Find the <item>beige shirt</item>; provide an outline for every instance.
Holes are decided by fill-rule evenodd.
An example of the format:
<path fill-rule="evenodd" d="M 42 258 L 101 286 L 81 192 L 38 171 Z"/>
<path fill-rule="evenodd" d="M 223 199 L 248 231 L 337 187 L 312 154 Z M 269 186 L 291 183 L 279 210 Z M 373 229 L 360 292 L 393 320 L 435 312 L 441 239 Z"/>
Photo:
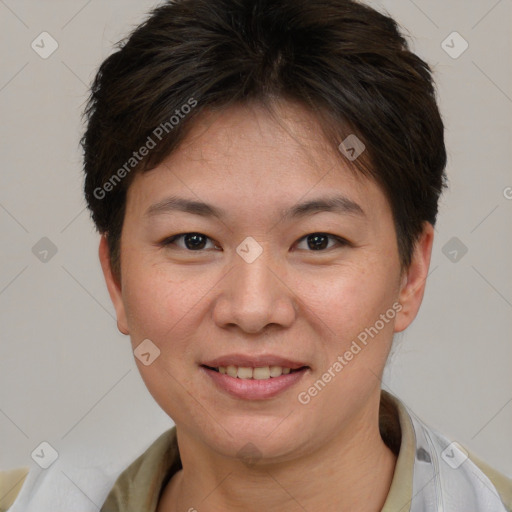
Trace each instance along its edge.
<path fill-rule="evenodd" d="M 100 512 L 156 512 L 161 493 L 172 476 L 182 468 L 176 437 L 176 429 L 174 427 L 165 432 L 152 443 L 149 448 L 128 466 L 118 477 L 102 507 Z M 382 390 L 380 413 L 380 430 L 383 440 L 397 456 L 395 471 L 387 498 L 381 512 L 408 512 L 413 498 L 413 473 L 416 445 L 415 434 L 411 418 L 405 406 L 396 397 Z M 0 512 L 5 512 L 14 502 L 28 471 L 19 469 L 0 473 Z M 499 473 L 477 458 L 466 449 L 472 462 L 486 475 L 495 487 L 507 510 L 512 512 L 512 480 Z"/>

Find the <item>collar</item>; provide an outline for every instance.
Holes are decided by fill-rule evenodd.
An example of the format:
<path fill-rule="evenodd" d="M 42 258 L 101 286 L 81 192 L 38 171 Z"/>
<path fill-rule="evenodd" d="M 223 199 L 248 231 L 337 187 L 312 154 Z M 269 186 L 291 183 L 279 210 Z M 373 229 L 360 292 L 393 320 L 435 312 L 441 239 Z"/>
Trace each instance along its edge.
<path fill-rule="evenodd" d="M 425 425 L 397 398 L 382 389 L 379 416 L 379 427 L 383 440 L 397 456 L 395 471 L 387 498 L 381 512 L 466 512 L 471 509 L 486 512 L 507 512 L 494 486 L 482 471 L 467 457 L 454 469 L 454 461 L 461 461 L 464 456 L 462 449 Z M 177 442 L 176 427 L 172 427 L 155 440 L 152 445 L 120 474 L 102 507 L 100 512 L 155 512 L 162 492 L 173 475 L 182 468 Z"/>

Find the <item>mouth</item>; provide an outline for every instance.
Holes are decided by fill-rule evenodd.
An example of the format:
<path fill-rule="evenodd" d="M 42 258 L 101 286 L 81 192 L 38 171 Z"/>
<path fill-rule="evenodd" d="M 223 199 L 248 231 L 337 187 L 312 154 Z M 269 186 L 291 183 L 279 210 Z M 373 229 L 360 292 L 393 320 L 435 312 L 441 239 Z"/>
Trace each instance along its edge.
<path fill-rule="evenodd" d="M 214 388 L 238 399 L 247 400 L 267 400 L 276 397 L 299 383 L 311 370 L 310 366 L 278 357 L 270 356 L 254 357 L 232 356 L 220 358 L 198 365 L 205 375 L 214 384 Z"/>
<path fill-rule="evenodd" d="M 203 367 L 209 370 L 214 371 L 220 374 L 235 378 L 246 380 L 265 380 L 277 378 L 286 375 L 303 371 L 309 368 L 308 366 L 304 365 L 297 368 L 293 368 L 288 366 L 281 366 L 275 365 L 250 367 L 252 366 L 240 366 L 230 365 L 213 367 L 215 366 L 201 365 Z"/>

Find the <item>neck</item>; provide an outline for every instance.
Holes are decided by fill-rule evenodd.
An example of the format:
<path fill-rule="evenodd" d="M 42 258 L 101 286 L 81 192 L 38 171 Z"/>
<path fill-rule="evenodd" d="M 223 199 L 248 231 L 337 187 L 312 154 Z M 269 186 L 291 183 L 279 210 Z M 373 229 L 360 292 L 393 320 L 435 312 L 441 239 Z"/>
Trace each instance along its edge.
<path fill-rule="evenodd" d="M 158 512 L 174 512 L 179 510 L 209 512 L 224 510 L 232 512 L 244 511 L 275 510 L 286 507 L 286 510 L 335 510 L 341 512 L 357 510 L 361 512 L 379 512 L 384 504 L 391 484 L 397 458 L 380 437 L 378 418 L 378 404 L 370 403 L 362 415 L 336 436 L 308 455 L 285 462 L 267 464 L 261 461 L 252 466 L 198 449 L 197 442 L 178 429 L 178 442 L 183 469 L 172 478 L 165 490 L 158 508 Z"/>

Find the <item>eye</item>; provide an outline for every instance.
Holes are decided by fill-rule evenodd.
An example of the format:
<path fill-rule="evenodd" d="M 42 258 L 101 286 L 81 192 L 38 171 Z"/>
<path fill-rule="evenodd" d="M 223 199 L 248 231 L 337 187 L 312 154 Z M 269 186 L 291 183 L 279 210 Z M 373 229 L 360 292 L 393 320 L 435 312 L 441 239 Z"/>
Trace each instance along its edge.
<path fill-rule="evenodd" d="M 174 235 L 166 238 L 159 244 L 163 247 L 168 247 L 174 245 L 182 249 L 192 252 L 199 252 L 205 249 L 222 249 L 214 243 L 212 239 L 201 233 L 193 232 Z M 338 236 L 325 233 L 312 233 L 300 239 L 296 247 L 302 250 L 319 251 L 323 251 L 327 249 L 333 248 L 333 245 L 329 246 L 329 241 L 334 242 L 334 245 L 344 246 L 351 245 L 348 241 Z M 307 244 L 306 248 L 300 246 L 303 241 Z M 210 243 L 210 247 L 206 246 Z M 183 243 L 176 243 L 180 241 Z"/>
<path fill-rule="evenodd" d="M 349 245 L 348 241 L 340 237 L 333 235 L 325 233 L 312 233 L 307 235 L 300 240 L 297 247 L 300 249 L 304 249 L 304 247 L 299 247 L 300 243 L 305 240 L 308 248 L 313 251 L 321 251 L 327 248 L 333 248 L 328 246 L 329 240 L 333 241 L 339 245 L 344 246 Z"/>
<path fill-rule="evenodd" d="M 209 248 L 219 248 L 218 246 L 213 244 L 212 240 L 207 236 L 201 233 L 192 232 L 190 233 L 184 233 L 171 236 L 162 241 L 160 245 L 164 247 L 176 245 L 182 249 L 193 251 L 200 251 L 204 249 L 208 242 L 209 241 L 214 246 Z M 175 242 L 181 239 L 184 243 L 180 245 Z"/>

